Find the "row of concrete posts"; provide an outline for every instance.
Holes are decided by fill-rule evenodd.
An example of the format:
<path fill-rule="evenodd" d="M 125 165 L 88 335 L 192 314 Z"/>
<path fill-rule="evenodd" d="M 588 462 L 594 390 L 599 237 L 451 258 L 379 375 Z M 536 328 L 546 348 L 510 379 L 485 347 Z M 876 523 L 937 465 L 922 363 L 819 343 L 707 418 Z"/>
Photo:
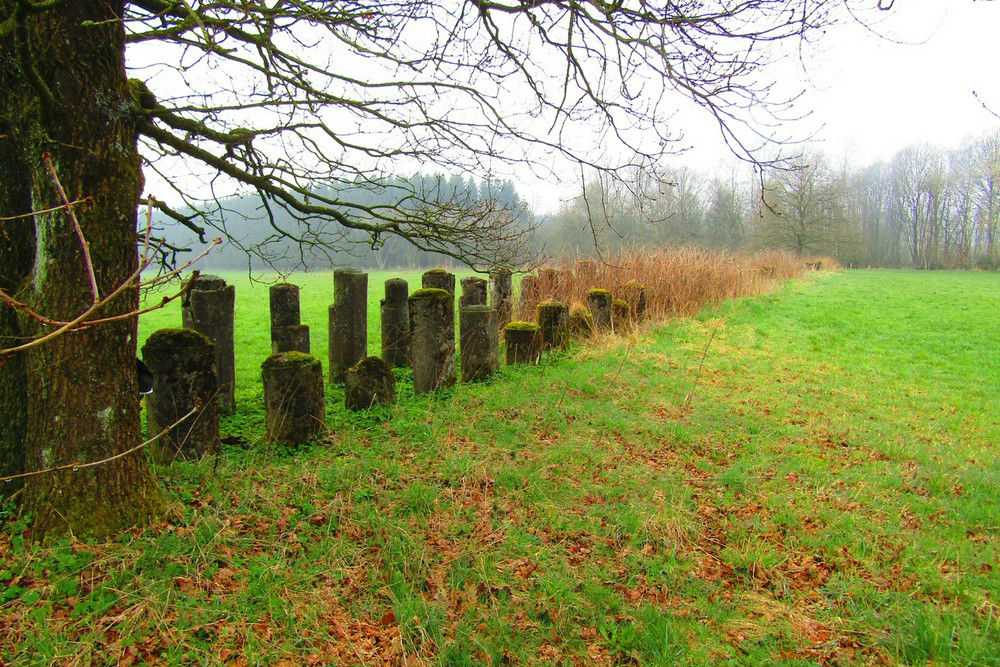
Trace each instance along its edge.
<path fill-rule="evenodd" d="M 353 411 L 396 402 L 394 367 L 411 367 L 415 394 L 451 386 L 457 381 L 455 327 L 455 275 L 438 268 L 422 274 L 422 288 L 410 294 L 405 279 L 387 279 L 381 306 L 381 357 L 368 356 L 368 274 L 350 268 L 334 271 L 334 302 L 329 308 L 329 380 L 345 386 L 345 406 Z M 217 276 L 196 276 L 185 295 L 182 307 L 183 328 L 157 330 L 142 348 L 143 357 L 154 376 L 154 392 L 148 397 L 147 416 L 150 436 L 165 432 L 151 447 L 155 459 L 164 463 L 177 458 L 198 458 L 218 448 L 218 415 L 235 411 L 234 288 Z M 512 322 L 512 276 L 508 270 L 491 272 L 489 281 L 474 277 L 462 279 L 459 303 L 459 325 L 461 380 L 466 383 L 486 378 L 497 372 L 500 331 L 505 335 L 507 364 L 536 363 L 543 350 L 566 348 L 572 335 L 612 328 L 616 303 L 607 290 L 591 290 L 588 310 L 571 313 L 566 305 L 551 300 L 537 305 L 537 322 Z M 262 363 L 267 439 L 289 443 L 304 442 L 325 428 L 324 380 L 320 361 L 311 355 L 309 327 L 300 323 L 299 286 L 283 283 L 269 287 L 272 354 Z"/>

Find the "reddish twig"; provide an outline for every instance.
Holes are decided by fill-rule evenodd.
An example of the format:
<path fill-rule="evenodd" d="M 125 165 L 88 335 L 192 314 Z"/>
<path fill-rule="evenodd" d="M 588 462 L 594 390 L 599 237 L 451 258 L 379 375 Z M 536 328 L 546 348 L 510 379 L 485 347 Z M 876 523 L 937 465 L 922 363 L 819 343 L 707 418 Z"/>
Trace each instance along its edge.
<path fill-rule="evenodd" d="M 51 155 L 47 152 L 42 152 L 41 159 L 49 173 L 55 188 L 63 202 L 63 206 L 66 210 L 82 248 L 85 266 L 93 297 L 95 305 L 100 299 L 100 295 L 95 272 L 91 256 L 89 243 L 86 239 L 72 204 L 67 196 L 56 171 L 51 161 Z"/>

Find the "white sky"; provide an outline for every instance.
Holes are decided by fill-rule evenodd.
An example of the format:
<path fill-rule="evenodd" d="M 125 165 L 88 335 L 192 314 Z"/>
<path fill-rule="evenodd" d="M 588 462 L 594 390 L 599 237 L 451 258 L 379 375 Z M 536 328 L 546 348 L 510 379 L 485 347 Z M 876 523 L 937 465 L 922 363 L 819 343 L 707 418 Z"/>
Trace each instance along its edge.
<path fill-rule="evenodd" d="M 855 166 L 888 159 L 909 144 L 927 143 L 945 148 L 958 147 L 964 139 L 985 133 L 1000 126 L 1000 119 L 986 111 L 973 94 L 973 90 L 1000 114 L 1000 0 L 895 0 L 892 10 L 878 13 L 879 24 L 873 27 L 882 37 L 855 23 L 839 25 L 805 47 L 801 58 L 782 62 L 774 74 L 806 91 L 796 108 L 810 116 L 795 124 L 793 135 L 802 139 L 814 137 L 806 148 L 826 152 L 836 164 L 845 159 Z M 706 172 L 731 169 L 734 161 L 713 126 L 698 111 L 682 110 L 677 118 L 685 128 L 685 143 L 692 148 L 675 162 Z M 574 186 L 568 182 L 561 188 L 526 180 L 518 184 L 537 211 L 552 211 Z"/>
<path fill-rule="evenodd" d="M 944 148 L 958 147 L 967 137 L 982 135 L 1000 126 L 1000 120 L 984 108 L 972 91 L 1000 114 L 1000 0 L 895 0 L 892 10 L 864 15 L 879 21 L 873 31 L 849 20 L 821 35 L 810 35 L 811 42 L 803 46 L 800 59 L 792 56 L 768 71 L 788 94 L 805 90 L 796 110 L 809 116 L 796 123 L 782 126 L 782 133 L 801 139 L 814 138 L 803 150 L 823 150 L 836 164 L 844 160 L 856 166 L 887 159 L 910 144 L 928 143 Z M 675 118 L 677 128 L 683 128 L 688 151 L 674 161 L 706 173 L 725 175 L 740 166 L 722 141 L 718 130 L 704 109 L 680 107 Z M 554 164 L 538 172 L 565 174 L 565 182 L 542 181 L 525 169 L 514 173 L 519 191 L 539 213 L 552 212 L 580 190 L 579 171 Z M 171 202 L 171 197 L 151 171 L 146 172 L 149 191 Z M 141 64 L 144 52 L 135 48 L 129 59 Z M 162 54 L 154 53 L 153 62 L 162 61 Z M 173 71 L 174 63 L 167 63 L 166 71 Z M 879 0 L 865 0 L 872 7 Z"/>

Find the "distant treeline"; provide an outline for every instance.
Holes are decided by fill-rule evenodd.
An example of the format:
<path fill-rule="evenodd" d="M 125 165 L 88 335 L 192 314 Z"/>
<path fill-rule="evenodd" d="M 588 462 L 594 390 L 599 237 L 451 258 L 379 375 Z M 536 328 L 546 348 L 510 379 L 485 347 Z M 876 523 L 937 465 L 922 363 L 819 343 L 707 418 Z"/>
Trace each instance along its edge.
<path fill-rule="evenodd" d="M 226 242 L 198 264 L 203 269 L 234 270 L 274 268 L 280 270 L 325 270 L 340 266 L 375 268 L 451 266 L 457 263 L 452 258 L 434 253 L 422 251 L 400 238 L 389 235 L 382 236 L 374 243 L 368 234 L 359 230 L 345 229 L 333 220 L 299 220 L 287 211 L 272 204 L 265 207 L 257 195 L 222 199 L 205 218 L 198 218 L 193 221 L 206 228 L 206 238 L 222 235 Z M 333 195 L 358 207 L 344 207 L 345 215 L 364 217 L 363 208 L 397 207 L 418 206 L 420 198 L 452 202 L 471 207 L 482 202 L 494 202 L 522 219 L 527 227 L 533 224 L 534 218 L 510 181 L 486 181 L 456 176 L 417 174 L 410 177 L 384 181 L 377 184 L 331 183 L 316 192 Z M 156 232 L 173 247 L 199 249 L 202 245 L 194 231 L 161 215 L 157 217 Z"/>
<path fill-rule="evenodd" d="M 888 162 L 859 167 L 845 165 L 835 169 L 823 155 L 809 154 L 785 170 L 770 170 L 764 179 L 731 175 L 727 178 L 709 177 L 681 167 L 652 180 L 638 176 L 625 183 L 600 178 L 589 183 L 582 193 L 543 225 L 537 237 L 552 254 L 594 255 L 596 246 L 606 250 L 652 244 L 690 244 L 731 249 L 783 249 L 803 255 L 831 255 L 846 265 L 933 268 L 1000 268 L 1000 244 L 996 240 L 1000 210 L 1000 133 L 996 132 L 949 151 L 923 145 L 902 150 Z"/>
<path fill-rule="evenodd" d="M 399 201 L 402 193 L 419 191 L 470 203 L 491 201 L 509 209 L 534 230 L 529 243 L 535 256 L 590 256 L 637 246 L 693 245 L 732 250 L 787 249 L 801 255 L 833 256 L 845 265 L 932 268 L 1000 268 L 1000 245 L 996 241 L 1000 211 L 1000 131 L 968 142 L 957 150 L 943 150 L 924 145 L 904 149 L 886 163 L 835 167 L 821 154 L 810 154 L 781 170 L 769 170 L 764 178 L 735 172 L 708 176 L 686 168 L 669 170 L 655 178 L 639 173 L 628 179 L 595 178 L 555 214 L 540 217 L 528 209 L 512 182 L 478 181 L 464 177 L 419 174 L 374 188 L 346 183 L 328 185 L 325 192 L 335 192 L 346 200 L 370 206 Z M 346 265 L 374 268 L 452 266 L 455 260 L 419 250 L 395 237 L 380 238 L 375 244 L 362 232 L 345 230 L 332 220 L 301 223 L 279 209 L 269 219 L 255 197 L 222 201 L 215 224 L 232 240 L 203 263 L 206 268 L 233 269 L 266 267 L 321 270 Z M 195 235 L 178 224 L 164 224 L 164 236 L 174 245 L 198 247 Z"/>

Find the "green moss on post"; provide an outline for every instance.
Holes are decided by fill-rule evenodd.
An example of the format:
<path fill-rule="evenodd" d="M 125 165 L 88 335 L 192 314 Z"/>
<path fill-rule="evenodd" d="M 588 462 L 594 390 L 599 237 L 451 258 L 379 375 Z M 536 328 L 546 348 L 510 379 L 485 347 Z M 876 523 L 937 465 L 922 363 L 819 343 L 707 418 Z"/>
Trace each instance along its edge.
<path fill-rule="evenodd" d="M 447 290 L 453 297 L 455 293 L 455 275 L 443 269 L 438 268 L 426 271 L 422 276 L 422 288 L 434 288 Z"/>
<path fill-rule="evenodd" d="M 448 290 L 439 288 L 422 288 L 409 295 L 409 299 L 430 299 L 447 300 L 453 296 Z"/>
<path fill-rule="evenodd" d="M 506 351 L 506 361 L 508 365 L 517 364 L 534 364 L 538 362 L 541 349 L 541 339 L 538 325 L 532 322 L 520 321 L 513 321 L 505 329 Z"/>

